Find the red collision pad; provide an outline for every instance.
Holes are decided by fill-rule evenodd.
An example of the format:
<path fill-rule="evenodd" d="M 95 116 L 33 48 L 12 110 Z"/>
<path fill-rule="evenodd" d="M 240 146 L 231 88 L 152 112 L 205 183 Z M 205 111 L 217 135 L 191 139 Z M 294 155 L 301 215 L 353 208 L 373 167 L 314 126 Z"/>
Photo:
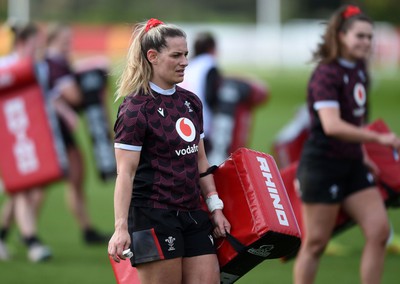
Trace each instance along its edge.
<path fill-rule="evenodd" d="M 400 165 L 399 154 L 392 148 L 375 143 L 365 143 L 363 146 L 368 157 L 375 163 L 379 170 L 379 174 L 377 178 L 378 185 L 381 187 L 385 198 L 388 205 L 391 205 L 392 201 L 394 201 L 399 198 L 400 192 Z M 381 133 L 389 133 L 391 132 L 389 128 L 383 120 L 377 120 L 366 127 L 369 129 Z"/>
<path fill-rule="evenodd" d="M 21 61 L 5 68 L 0 68 L 0 131 L 1 135 L 0 160 L 0 172 L 5 188 L 6 192 L 11 193 L 30 189 L 50 182 L 59 179 L 64 175 L 58 159 L 52 130 L 42 90 L 36 81 L 34 71 L 34 66 L 32 61 Z"/>
<path fill-rule="evenodd" d="M 233 283 L 242 276 L 264 260 L 283 257 L 298 249 L 300 242 L 300 231 L 281 177 L 273 157 L 267 154 L 243 148 L 240 148 L 215 170 L 214 178 L 219 196 L 224 202 L 225 206 L 223 212 L 231 224 L 231 237 L 219 241 L 218 248 L 218 257 L 221 269 L 221 283 Z"/>
<path fill-rule="evenodd" d="M 138 275 L 136 268 L 132 267 L 129 259 L 123 260 L 122 259 L 119 263 L 115 262 L 109 255 L 109 259 L 116 279 L 116 283 L 119 284 L 140 284 L 139 278 Z"/>

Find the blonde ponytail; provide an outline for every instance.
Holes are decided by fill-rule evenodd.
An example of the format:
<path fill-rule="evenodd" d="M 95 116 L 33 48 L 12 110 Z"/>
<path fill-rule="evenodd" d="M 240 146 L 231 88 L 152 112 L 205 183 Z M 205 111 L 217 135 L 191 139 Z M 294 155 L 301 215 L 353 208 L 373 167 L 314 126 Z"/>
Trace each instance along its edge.
<path fill-rule="evenodd" d="M 141 39 L 145 33 L 144 24 L 140 24 L 136 26 L 134 31 L 132 35 L 131 45 L 130 45 L 126 59 L 126 64 L 123 71 L 121 76 L 117 81 L 117 85 L 116 100 L 122 97 L 124 97 L 132 93 L 138 93 L 143 90 L 146 95 L 150 93 L 149 83 L 151 76 L 152 69 L 150 64 L 143 55 L 141 51 Z"/>

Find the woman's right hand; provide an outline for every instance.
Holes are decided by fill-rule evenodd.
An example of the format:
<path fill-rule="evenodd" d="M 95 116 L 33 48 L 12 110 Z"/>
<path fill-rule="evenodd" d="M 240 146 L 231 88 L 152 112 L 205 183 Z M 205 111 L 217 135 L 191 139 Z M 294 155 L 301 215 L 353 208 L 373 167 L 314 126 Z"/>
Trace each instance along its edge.
<path fill-rule="evenodd" d="M 118 263 L 120 262 L 120 259 L 125 260 L 125 258 L 123 255 L 123 251 L 129 248 L 130 248 L 131 240 L 128 230 L 116 230 L 112 236 L 109 242 L 108 247 L 108 253 L 113 259 L 115 261 Z"/>
<path fill-rule="evenodd" d="M 382 133 L 384 134 L 379 134 L 378 139 L 378 143 L 386 146 L 393 147 L 396 151 L 400 150 L 400 138 L 398 137 L 393 133 Z"/>
<path fill-rule="evenodd" d="M 53 106 L 56 112 L 61 118 L 67 126 L 70 131 L 74 131 L 77 129 L 79 122 L 79 118 L 77 113 L 64 101 L 60 98 L 58 98 L 53 101 Z"/>

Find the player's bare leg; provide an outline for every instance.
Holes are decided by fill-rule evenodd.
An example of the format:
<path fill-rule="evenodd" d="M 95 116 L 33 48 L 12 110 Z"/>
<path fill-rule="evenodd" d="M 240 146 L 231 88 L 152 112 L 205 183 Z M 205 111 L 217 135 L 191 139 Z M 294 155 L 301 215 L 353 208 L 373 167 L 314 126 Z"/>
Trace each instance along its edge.
<path fill-rule="evenodd" d="M 387 214 L 383 201 L 377 189 L 368 189 L 356 193 L 347 198 L 344 202 L 344 207 L 346 211 L 360 226 L 363 232 L 365 239 L 365 244 L 361 260 L 360 275 L 361 273 L 361 283 L 366 284 L 375 284 L 380 283 L 382 276 L 384 264 L 384 260 L 386 249 L 385 249 L 390 230 Z"/>
<path fill-rule="evenodd" d="M 218 261 L 216 254 L 209 254 L 205 255 L 183 258 L 183 279 L 182 283 L 187 284 L 209 283 L 210 284 L 220 284 L 220 273 Z"/>
<path fill-rule="evenodd" d="M 36 217 L 34 213 L 33 207 L 29 199 L 29 192 L 20 192 L 13 195 L 15 202 L 15 218 L 20 231 L 23 236 L 33 236 L 37 234 L 36 227 Z"/>
<path fill-rule="evenodd" d="M 69 165 L 68 186 L 69 187 L 67 193 L 68 198 L 68 202 L 70 209 L 74 215 L 81 229 L 84 230 L 91 226 L 86 206 L 86 202 L 83 187 L 83 160 L 81 154 L 78 149 L 74 147 L 70 147 L 68 150 Z"/>
<path fill-rule="evenodd" d="M 175 258 L 172 259 L 156 261 L 139 265 L 137 267 L 138 274 L 141 284 L 176 284 L 182 282 L 182 258 Z"/>
<path fill-rule="evenodd" d="M 88 244 L 95 244 L 104 243 L 108 242 L 110 236 L 100 233 L 96 230 L 93 227 L 89 216 L 84 188 L 83 186 L 84 172 L 84 168 L 82 155 L 78 148 L 70 147 L 68 150 L 68 155 L 70 166 L 70 170 L 68 178 L 68 185 L 67 198 L 69 206 L 83 233 L 84 241 Z"/>
<path fill-rule="evenodd" d="M 302 242 L 300 250 L 296 258 L 294 268 L 294 284 L 309 284 L 314 282 L 318 267 L 321 255 L 323 254 L 324 250 L 330 239 L 332 231 L 334 227 L 339 209 L 339 205 L 311 204 L 304 204 L 303 202 L 302 209 L 303 223 L 305 236 Z"/>

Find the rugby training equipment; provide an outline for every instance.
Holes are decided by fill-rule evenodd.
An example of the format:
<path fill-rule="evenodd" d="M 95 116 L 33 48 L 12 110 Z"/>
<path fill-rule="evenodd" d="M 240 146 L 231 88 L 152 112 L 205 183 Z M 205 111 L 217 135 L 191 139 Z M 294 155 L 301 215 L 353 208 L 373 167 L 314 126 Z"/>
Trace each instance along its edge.
<path fill-rule="evenodd" d="M 237 78 L 224 78 L 218 91 L 216 100 L 215 111 L 212 122 L 212 134 L 209 138 L 212 145 L 210 153 L 208 153 L 208 159 L 211 164 L 220 164 L 233 152 L 239 148 L 246 146 L 249 138 L 252 121 L 252 112 L 256 106 L 266 102 L 269 96 L 269 90 L 264 84 L 257 81 Z"/>
<path fill-rule="evenodd" d="M 100 177 L 104 180 L 115 177 L 116 169 L 116 164 L 114 154 L 114 150 L 110 130 L 109 123 L 104 102 L 107 83 L 108 64 L 107 60 L 101 57 L 94 57 L 79 61 L 76 67 L 76 78 L 83 97 L 83 111 L 89 132 L 92 144 L 93 154 L 97 171 Z"/>
<path fill-rule="evenodd" d="M 379 174 L 377 182 L 386 205 L 387 206 L 400 207 L 400 162 L 398 152 L 391 148 L 375 143 L 365 143 L 363 146 L 367 155 L 379 168 Z M 390 130 L 383 120 L 379 119 L 367 126 L 368 129 L 381 133 L 390 133 Z"/>
<path fill-rule="evenodd" d="M 300 231 L 278 170 L 273 158 L 269 155 L 244 148 L 240 148 L 236 151 L 218 167 L 213 172 L 218 194 L 224 203 L 223 211 L 232 226 L 230 234 L 226 238 L 217 240 L 217 253 L 220 265 L 221 275 L 221 284 L 233 283 L 261 262 L 267 259 L 279 258 L 291 253 L 300 246 Z M 130 262 L 124 261 L 117 263 L 110 258 L 114 273 L 118 284 L 139 283 L 136 269 L 131 267 Z"/>
<path fill-rule="evenodd" d="M 36 186 L 40 186 L 61 178 L 67 166 L 65 150 L 59 136 L 56 135 L 58 128 L 54 123 L 55 119 L 50 107 L 46 106 L 46 100 L 36 78 L 34 63 L 30 60 L 21 60 L 11 65 L 0 69 L 0 130 L 2 147 L 0 147 L 0 171 L 7 193 L 13 193 L 29 189 Z"/>
<path fill-rule="evenodd" d="M 140 283 L 136 268 L 132 267 L 129 259 L 122 260 L 118 263 L 113 260 L 111 256 L 109 256 L 109 260 L 112 266 L 112 267 L 116 281 L 117 284 L 140 284 Z"/>
<path fill-rule="evenodd" d="M 310 119 L 306 105 L 302 105 L 298 110 L 294 118 L 280 130 L 276 138 L 273 143 L 272 147 L 272 151 L 277 163 L 280 169 L 288 166 L 294 162 L 299 160 L 303 146 L 308 137 L 310 130 Z"/>
<path fill-rule="evenodd" d="M 224 201 L 225 206 L 223 211 L 231 226 L 230 236 L 226 239 L 218 240 L 218 257 L 221 269 L 221 283 L 233 283 L 264 260 L 283 257 L 291 253 L 300 246 L 300 231 L 282 180 L 275 162 L 271 155 L 243 148 L 239 148 L 214 171 L 214 178 L 219 197 Z"/>

